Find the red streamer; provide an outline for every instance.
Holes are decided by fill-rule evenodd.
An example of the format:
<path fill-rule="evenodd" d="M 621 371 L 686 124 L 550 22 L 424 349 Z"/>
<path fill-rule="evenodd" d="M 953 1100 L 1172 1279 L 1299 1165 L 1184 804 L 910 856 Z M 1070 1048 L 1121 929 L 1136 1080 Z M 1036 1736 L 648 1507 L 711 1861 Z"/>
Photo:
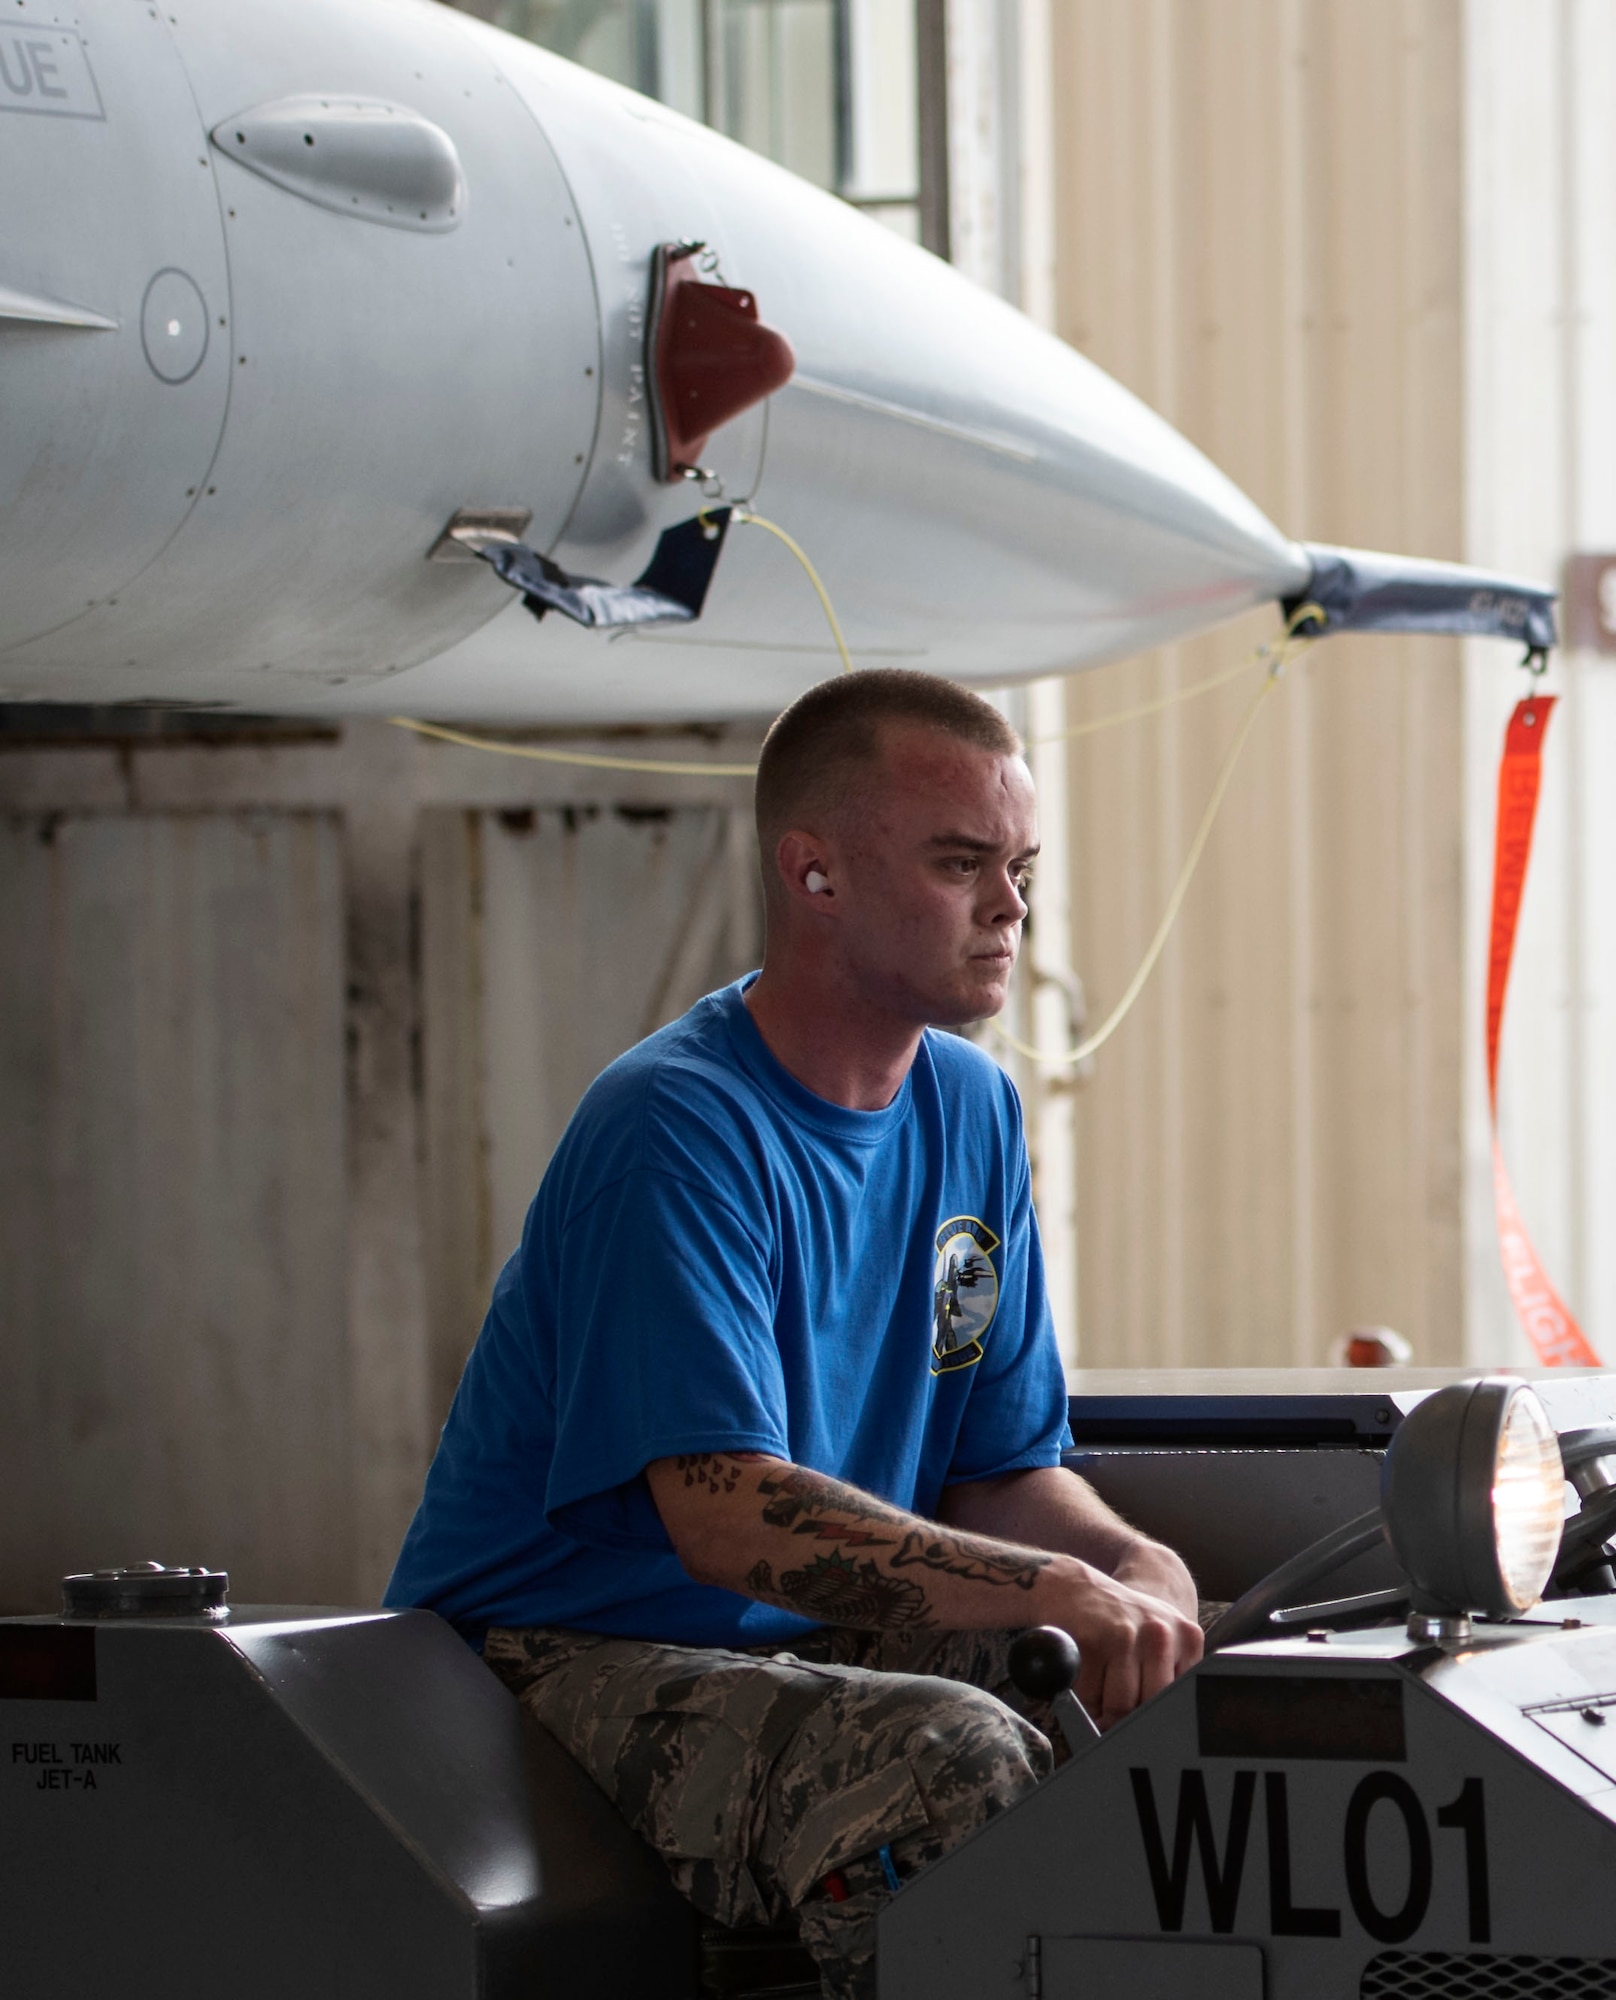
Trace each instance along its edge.
<path fill-rule="evenodd" d="M 1499 778 L 1486 1018 L 1486 1054 L 1496 1219 L 1504 1275 L 1516 1313 L 1540 1362 L 1547 1366 L 1600 1366 L 1599 1359 L 1545 1272 L 1521 1217 L 1504 1161 L 1497 1126 L 1497 1073 L 1504 1007 L 1532 841 L 1541 780 L 1542 747 L 1555 697 L 1530 696 L 1517 704 L 1508 724 Z"/>

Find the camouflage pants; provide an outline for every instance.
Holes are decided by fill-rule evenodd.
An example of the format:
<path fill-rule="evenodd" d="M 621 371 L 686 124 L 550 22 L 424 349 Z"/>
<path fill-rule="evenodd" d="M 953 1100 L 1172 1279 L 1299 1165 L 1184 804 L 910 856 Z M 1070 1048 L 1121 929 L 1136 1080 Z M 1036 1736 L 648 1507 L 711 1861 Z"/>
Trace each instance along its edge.
<path fill-rule="evenodd" d="M 1004 1661 L 1013 1632 L 884 1635 L 823 1628 L 781 1653 L 696 1649 L 539 1627 L 489 1631 L 484 1657 L 533 1714 L 588 1771 L 637 1831 L 661 1853 L 678 1887 L 699 1909 L 725 1925 L 778 1924 L 796 1911 L 802 1941 L 819 1965 L 826 2000 L 874 2000 L 875 1916 L 890 1894 L 888 1868 L 901 1881 L 945 1853 L 1051 1771 L 1050 1715 L 1010 1686 Z"/>

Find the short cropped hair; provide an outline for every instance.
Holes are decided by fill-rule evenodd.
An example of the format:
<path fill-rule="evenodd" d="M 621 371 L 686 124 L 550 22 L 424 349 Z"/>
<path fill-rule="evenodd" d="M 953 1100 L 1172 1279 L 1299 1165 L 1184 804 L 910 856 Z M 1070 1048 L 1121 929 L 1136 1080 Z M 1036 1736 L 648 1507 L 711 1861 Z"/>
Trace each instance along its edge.
<path fill-rule="evenodd" d="M 884 725 L 920 725 L 994 754 L 1019 757 L 1024 745 L 997 707 L 955 682 L 911 669 L 873 669 L 845 673 L 812 687 L 782 712 L 764 739 L 757 771 L 754 806 L 766 881 L 772 878 L 771 854 L 781 835 L 805 818 L 838 808 L 880 757 Z"/>

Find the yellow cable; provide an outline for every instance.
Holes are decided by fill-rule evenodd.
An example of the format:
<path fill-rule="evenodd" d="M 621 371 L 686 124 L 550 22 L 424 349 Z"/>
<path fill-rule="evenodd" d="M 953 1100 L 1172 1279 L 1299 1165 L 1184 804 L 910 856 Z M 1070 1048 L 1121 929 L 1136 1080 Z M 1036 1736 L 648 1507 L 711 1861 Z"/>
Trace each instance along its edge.
<path fill-rule="evenodd" d="M 756 766 L 749 764 L 725 764 L 626 758 L 511 743 L 473 736 L 444 726 L 402 716 L 388 717 L 393 725 L 459 746 L 532 760 L 602 769 L 695 776 L 754 777 Z"/>
<path fill-rule="evenodd" d="M 841 660 L 843 672 L 853 672 L 852 661 L 831 600 L 813 563 L 800 545 L 784 528 L 737 503 L 732 510 L 732 520 L 737 523 L 758 526 L 776 537 L 791 551 L 804 570 L 821 603 Z"/>
<path fill-rule="evenodd" d="M 1252 654 L 1234 666 L 1161 698 L 1101 717 L 1033 740 L 1035 746 L 1082 738 L 1124 723 L 1157 714 L 1228 684 L 1268 661 L 1275 648 L 1266 642 Z M 1304 620 L 1313 619 L 1323 622 L 1323 613 L 1316 604 L 1305 603 L 1288 619 L 1280 644 L 1281 648 L 1296 637 L 1298 627 Z"/>
<path fill-rule="evenodd" d="M 545 762 L 598 769 L 688 776 L 755 777 L 755 765 L 703 763 L 617 757 L 528 745 L 518 745 L 480 737 L 416 719 L 396 716 L 387 719 L 394 725 L 462 747 Z M 777 524 L 738 505 L 732 511 L 732 520 L 764 529 L 785 544 L 803 568 L 821 603 L 845 672 L 852 672 L 852 662 L 831 599 L 813 563 L 795 538 Z"/>
<path fill-rule="evenodd" d="M 1116 1007 L 1098 1029 L 1072 1049 L 1052 1054 L 1025 1042 L 993 1020 L 987 1024 L 996 1037 L 1023 1057 L 1048 1067 L 1075 1066 L 1099 1049 L 1126 1018 L 1156 966 L 1179 914 L 1242 751 L 1264 700 L 1275 685 L 1286 661 L 1314 642 L 1290 637 L 1276 647 L 1268 673 L 1249 705 L 1220 769 L 1215 785 L 1162 917 L 1144 957 Z"/>
<path fill-rule="evenodd" d="M 1159 699 L 1097 718 L 1061 731 L 1033 739 L 1035 746 L 1082 738 L 1121 724 L 1156 714 L 1241 678 L 1263 664 L 1263 651 L 1259 650 L 1230 668 Z"/>
<path fill-rule="evenodd" d="M 394 715 L 386 719 L 395 726 L 462 747 L 537 761 L 596 769 L 685 776 L 754 777 L 757 766 L 618 757 L 540 746 L 515 744 L 477 736 L 414 718 Z M 1241 665 L 1159 700 L 1037 740 L 1040 744 L 1086 735 L 1164 710 L 1228 682 L 1259 664 L 1274 650 L 1265 645 Z M 762 528 L 780 540 L 798 560 L 820 600 L 845 672 L 853 671 L 852 662 L 832 601 L 811 559 L 794 537 L 779 525 L 738 504 L 732 510 L 733 521 Z M 1315 605 L 1305 603 L 1289 620 L 1271 672 L 1281 665 L 1299 623 L 1306 617 L 1323 618 Z M 1002 1038 L 1011 1040 L 1006 1030 L 995 1028 Z M 1012 1040 L 1011 1044 L 1025 1053 L 1031 1052 Z M 1071 1061 L 1070 1056 L 1050 1060 Z M 697 517 L 706 520 L 706 509 Z"/>

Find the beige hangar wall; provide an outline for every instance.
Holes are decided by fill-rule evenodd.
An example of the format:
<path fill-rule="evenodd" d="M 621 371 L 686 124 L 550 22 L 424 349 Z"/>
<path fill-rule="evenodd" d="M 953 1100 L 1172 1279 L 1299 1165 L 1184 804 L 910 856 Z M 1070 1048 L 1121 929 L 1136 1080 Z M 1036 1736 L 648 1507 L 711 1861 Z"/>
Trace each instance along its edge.
<path fill-rule="evenodd" d="M 1458 1361 L 1463 1344 L 1462 1126 L 1463 696 L 1459 647 L 1443 641 L 1335 640 L 1310 654 L 1266 703 L 1174 941 L 1136 1016 L 1098 1059 L 1078 1106 L 1081 1351 L 1086 1365 L 1311 1363 L 1352 1323 L 1387 1322 L 1411 1336 L 1422 1362 Z M 1062 0 L 1052 10 L 1058 331 L 1178 425 L 1294 536 L 1443 557 L 1464 554 L 1461 11 L 1455 0 Z M 1096 1018 L 1118 994 L 1148 941 L 1223 754 L 1258 680 L 1253 675 L 1144 723 L 1073 742 L 1068 765 L 1072 945 Z M 1278 626 L 1267 614 L 1200 641 L 1068 681 L 1071 724 L 1189 685 L 1233 664 Z"/>
<path fill-rule="evenodd" d="M 0 1493 L 0 1610 L 49 1610 L 65 1571 L 146 1558 L 224 1566 L 239 1602 L 373 1602 L 384 1585 L 497 1269 L 516 1242 L 527 1202 L 576 1099 L 607 1060 L 755 960 L 759 917 L 747 783 L 730 777 L 645 777 L 484 755 L 367 722 L 304 734 L 214 724 L 211 737 L 116 735 L 121 718 L 103 711 L 94 732 L 48 744 L 0 730 Z M 633 754 L 744 763 L 756 753 L 756 731 L 632 738 Z M 609 753 L 620 738 L 574 744 Z"/>

